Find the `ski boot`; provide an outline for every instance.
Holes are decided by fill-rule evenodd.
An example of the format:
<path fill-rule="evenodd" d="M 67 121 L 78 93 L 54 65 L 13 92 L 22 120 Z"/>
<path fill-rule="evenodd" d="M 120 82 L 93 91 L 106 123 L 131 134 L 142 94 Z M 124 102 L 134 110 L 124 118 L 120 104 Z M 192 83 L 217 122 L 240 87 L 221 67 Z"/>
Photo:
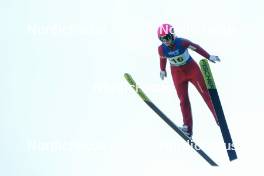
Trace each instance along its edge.
<path fill-rule="evenodd" d="M 183 126 L 178 128 L 187 136 L 191 139 L 192 138 L 192 134 L 189 130 L 187 125 L 183 125 Z"/>

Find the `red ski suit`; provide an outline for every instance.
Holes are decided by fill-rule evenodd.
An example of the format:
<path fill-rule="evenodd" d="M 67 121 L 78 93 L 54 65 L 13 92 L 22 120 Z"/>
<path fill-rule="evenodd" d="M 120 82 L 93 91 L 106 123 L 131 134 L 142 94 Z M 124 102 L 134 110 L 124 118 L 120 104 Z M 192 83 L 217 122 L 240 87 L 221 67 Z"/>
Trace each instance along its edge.
<path fill-rule="evenodd" d="M 181 38 L 176 37 L 173 42 L 173 47 L 169 47 L 163 44 L 158 47 L 158 50 L 160 58 L 160 69 L 165 72 L 167 60 L 170 60 L 172 78 L 180 101 L 180 105 L 182 113 L 183 119 L 183 123 L 188 126 L 188 130 L 192 135 L 192 125 L 193 127 L 191 108 L 190 102 L 188 94 L 188 83 L 191 82 L 196 88 L 206 103 L 213 115 L 216 121 L 217 118 L 215 112 L 212 102 L 200 69 L 196 62 L 191 57 L 188 52 L 188 48 L 195 51 L 204 57 L 208 59 L 210 55 L 202 48 L 199 45 L 195 44 L 188 40 Z"/>

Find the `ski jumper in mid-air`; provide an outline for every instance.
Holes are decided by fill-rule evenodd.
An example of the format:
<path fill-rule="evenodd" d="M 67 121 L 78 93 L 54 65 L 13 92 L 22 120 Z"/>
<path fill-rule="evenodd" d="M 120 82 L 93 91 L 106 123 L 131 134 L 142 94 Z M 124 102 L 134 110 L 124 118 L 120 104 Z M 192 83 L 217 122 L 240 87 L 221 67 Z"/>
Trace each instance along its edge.
<path fill-rule="evenodd" d="M 218 56 L 211 55 L 198 45 L 186 39 L 177 37 L 174 33 L 174 28 L 169 24 L 162 24 L 157 30 L 159 40 L 163 43 L 158 47 L 158 51 L 160 58 L 160 76 L 162 80 L 167 76 L 166 69 L 166 64 L 168 59 L 171 67 L 171 73 L 176 90 L 180 101 L 180 105 L 183 118 L 183 125 L 181 129 L 187 136 L 191 137 L 193 130 L 193 123 L 192 118 L 191 107 L 189 98 L 188 93 L 188 83 L 191 82 L 196 88 L 206 103 L 208 107 L 212 113 L 218 125 L 218 120 L 208 91 L 200 69 L 198 65 L 189 54 L 188 49 L 190 49 L 198 53 L 210 61 L 214 63 L 220 60 Z"/>

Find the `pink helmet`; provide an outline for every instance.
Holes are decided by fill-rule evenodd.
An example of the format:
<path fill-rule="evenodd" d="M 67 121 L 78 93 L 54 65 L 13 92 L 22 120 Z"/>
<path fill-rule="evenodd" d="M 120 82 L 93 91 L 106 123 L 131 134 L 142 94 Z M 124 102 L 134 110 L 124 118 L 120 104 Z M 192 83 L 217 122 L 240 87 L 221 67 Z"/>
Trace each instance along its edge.
<path fill-rule="evenodd" d="M 173 35 L 174 37 L 174 29 L 172 25 L 168 24 L 163 24 L 159 26 L 157 32 L 159 40 L 160 38 L 165 36 L 169 34 Z"/>

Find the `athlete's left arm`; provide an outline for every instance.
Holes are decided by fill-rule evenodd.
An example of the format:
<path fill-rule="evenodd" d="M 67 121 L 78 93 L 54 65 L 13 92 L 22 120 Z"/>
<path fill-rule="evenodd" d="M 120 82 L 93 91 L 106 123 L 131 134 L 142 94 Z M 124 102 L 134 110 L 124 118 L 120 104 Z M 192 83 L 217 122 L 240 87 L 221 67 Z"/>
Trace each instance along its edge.
<path fill-rule="evenodd" d="M 185 48 L 188 48 L 194 51 L 208 59 L 209 59 L 210 55 L 210 54 L 197 44 L 194 43 L 186 39 L 183 39 L 182 43 Z"/>

